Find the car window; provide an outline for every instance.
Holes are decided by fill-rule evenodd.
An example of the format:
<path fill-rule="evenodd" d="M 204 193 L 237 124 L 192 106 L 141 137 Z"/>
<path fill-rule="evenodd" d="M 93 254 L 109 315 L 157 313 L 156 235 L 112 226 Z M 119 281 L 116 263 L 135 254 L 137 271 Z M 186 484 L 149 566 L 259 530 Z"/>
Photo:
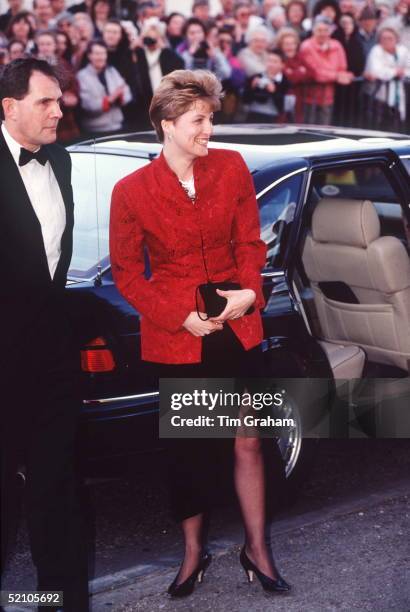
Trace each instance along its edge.
<path fill-rule="evenodd" d="M 409 175 L 410 175 L 410 158 L 406 158 L 402 157 L 401 160 Z"/>
<path fill-rule="evenodd" d="M 301 186 L 303 173 L 299 173 L 283 181 L 261 196 L 258 201 L 259 205 L 261 229 L 261 236 L 267 245 L 267 258 L 266 265 L 275 269 L 281 269 L 283 265 L 283 260 L 288 240 L 290 229 L 292 224 Z"/>
<path fill-rule="evenodd" d="M 318 187 L 321 197 L 331 197 L 361 199 L 369 199 L 375 202 L 398 202 L 395 192 L 385 174 L 382 166 L 375 164 L 370 165 L 357 165 L 354 167 L 349 167 L 337 168 L 323 172 L 315 173 L 314 185 Z"/>
<path fill-rule="evenodd" d="M 317 202 L 323 198 L 333 198 L 340 199 L 342 204 L 343 199 L 369 200 L 373 202 L 380 220 L 382 236 L 396 236 L 407 246 L 406 229 L 403 212 L 399 198 L 381 164 L 364 164 L 351 167 L 347 166 L 313 173 L 312 186 L 309 199 L 309 204 L 312 210 Z"/>
<path fill-rule="evenodd" d="M 146 159 L 115 155 L 72 152 L 71 156 L 72 162 L 72 179 L 75 207 L 75 220 L 73 242 L 73 256 L 69 272 L 69 277 L 82 278 L 91 278 L 96 272 L 97 264 L 109 255 L 109 219 L 111 195 L 114 185 L 118 180 L 150 162 Z"/>

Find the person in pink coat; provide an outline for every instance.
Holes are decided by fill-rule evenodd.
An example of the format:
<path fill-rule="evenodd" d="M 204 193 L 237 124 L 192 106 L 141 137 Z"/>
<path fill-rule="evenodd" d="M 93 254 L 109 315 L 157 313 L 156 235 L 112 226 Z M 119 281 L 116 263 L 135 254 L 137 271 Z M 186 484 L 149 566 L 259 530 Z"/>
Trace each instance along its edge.
<path fill-rule="evenodd" d="M 305 121 L 308 123 L 327 124 L 331 123 L 335 89 L 335 84 L 350 85 L 355 75 L 347 70 L 347 61 L 345 52 L 340 42 L 331 38 L 331 24 L 325 17 L 317 16 L 314 22 L 312 36 L 301 44 L 300 55 L 302 61 L 312 75 L 314 83 L 306 87 L 304 101 Z"/>

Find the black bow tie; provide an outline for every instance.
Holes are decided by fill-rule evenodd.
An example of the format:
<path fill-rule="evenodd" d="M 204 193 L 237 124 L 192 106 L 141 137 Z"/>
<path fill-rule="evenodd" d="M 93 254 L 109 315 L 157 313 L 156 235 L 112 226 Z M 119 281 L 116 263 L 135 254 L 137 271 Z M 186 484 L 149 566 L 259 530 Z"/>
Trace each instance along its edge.
<path fill-rule="evenodd" d="M 45 165 L 48 159 L 46 151 L 44 147 L 41 147 L 38 151 L 34 152 L 29 151 L 24 148 L 21 148 L 20 153 L 19 162 L 19 166 L 23 166 L 29 162 L 34 159 L 38 161 L 41 165 Z"/>

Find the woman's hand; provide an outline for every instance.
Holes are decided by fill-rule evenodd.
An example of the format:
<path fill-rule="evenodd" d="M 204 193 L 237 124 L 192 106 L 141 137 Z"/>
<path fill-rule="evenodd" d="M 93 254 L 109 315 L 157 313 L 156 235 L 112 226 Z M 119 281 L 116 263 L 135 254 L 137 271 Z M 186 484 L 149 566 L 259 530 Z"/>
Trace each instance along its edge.
<path fill-rule="evenodd" d="M 218 296 L 219 295 L 226 298 L 227 302 L 226 306 L 222 313 L 217 317 L 210 318 L 210 321 L 217 323 L 222 323 L 227 320 L 231 320 L 239 318 L 243 316 L 256 300 L 256 293 L 251 289 L 232 290 L 226 291 L 217 289 Z"/>
<path fill-rule="evenodd" d="M 337 83 L 343 85 L 350 85 L 353 80 L 354 76 L 352 72 L 347 71 L 343 71 L 338 73 L 336 80 Z"/>
<path fill-rule="evenodd" d="M 62 102 L 65 107 L 70 108 L 77 106 L 78 102 L 79 102 L 78 98 L 76 94 L 70 91 L 67 91 L 62 94 Z"/>
<path fill-rule="evenodd" d="M 208 45 L 207 54 L 210 59 L 214 59 L 215 57 L 216 51 L 216 47 L 208 41 Z"/>
<path fill-rule="evenodd" d="M 183 327 L 193 335 L 197 337 L 201 337 L 209 334 L 223 329 L 223 324 L 219 321 L 203 320 L 199 317 L 197 312 L 191 312 L 183 323 Z M 199 313 L 200 316 L 205 319 L 206 317 L 206 313 Z"/>
<path fill-rule="evenodd" d="M 129 37 L 128 35 L 129 43 L 129 49 L 132 51 L 138 48 L 143 48 L 143 44 L 142 39 L 140 36 L 133 32 L 130 32 Z"/>
<path fill-rule="evenodd" d="M 112 105 L 123 96 L 124 92 L 124 85 L 120 85 L 112 92 L 108 99 L 109 99 L 110 104 Z"/>
<path fill-rule="evenodd" d="M 190 55 L 192 55 L 198 51 L 200 45 L 199 42 L 194 42 L 189 46 L 188 50 Z"/>

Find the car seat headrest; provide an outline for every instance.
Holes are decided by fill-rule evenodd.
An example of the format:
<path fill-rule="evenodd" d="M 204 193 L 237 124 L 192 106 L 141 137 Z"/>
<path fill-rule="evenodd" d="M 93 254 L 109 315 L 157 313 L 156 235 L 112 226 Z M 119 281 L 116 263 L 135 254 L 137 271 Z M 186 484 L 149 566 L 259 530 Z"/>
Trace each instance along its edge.
<path fill-rule="evenodd" d="M 314 209 L 312 220 L 312 237 L 316 242 L 334 243 L 362 248 L 366 247 L 380 236 L 380 222 L 375 208 L 372 202 L 368 200 L 338 199 L 331 198 L 322 198 Z"/>

